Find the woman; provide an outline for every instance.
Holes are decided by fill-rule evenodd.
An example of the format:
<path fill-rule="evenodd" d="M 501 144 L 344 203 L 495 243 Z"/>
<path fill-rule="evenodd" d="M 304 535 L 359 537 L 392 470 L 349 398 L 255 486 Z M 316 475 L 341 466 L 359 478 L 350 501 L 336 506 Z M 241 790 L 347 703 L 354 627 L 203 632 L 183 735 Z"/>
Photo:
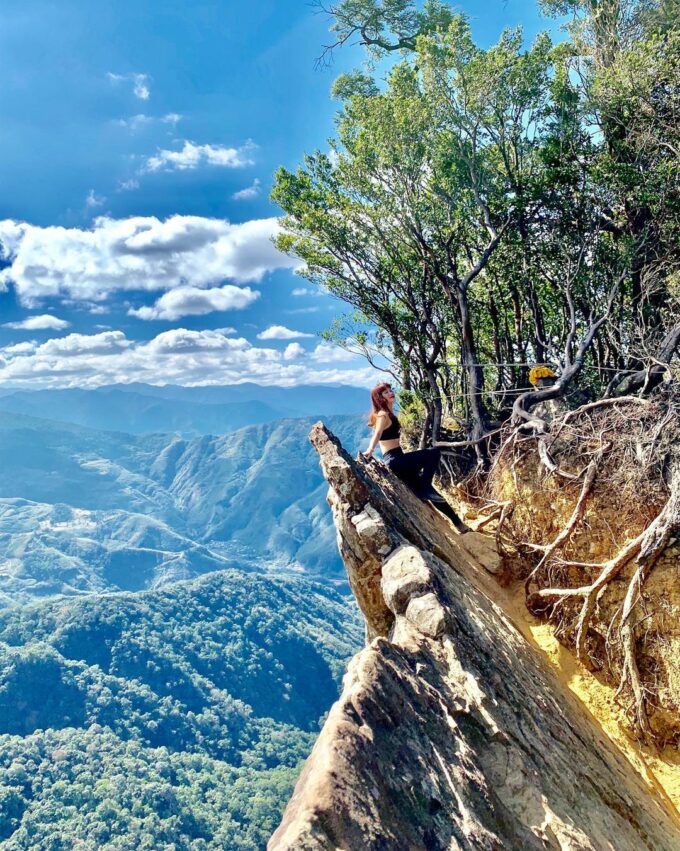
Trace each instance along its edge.
<path fill-rule="evenodd" d="M 374 430 L 368 449 L 363 452 L 364 457 L 370 458 L 379 442 L 385 465 L 412 490 L 422 500 L 432 502 L 436 508 L 452 520 L 456 529 L 462 534 L 471 530 L 460 519 L 443 497 L 431 484 L 440 460 L 440 448 L 434 447 L 405 453 L 400 445 L 400 423 L 393 409 L 396 395 L 389 383 L 380 383 L 373 388 L 371 395 L 372 409 L 368 423 Z"/>

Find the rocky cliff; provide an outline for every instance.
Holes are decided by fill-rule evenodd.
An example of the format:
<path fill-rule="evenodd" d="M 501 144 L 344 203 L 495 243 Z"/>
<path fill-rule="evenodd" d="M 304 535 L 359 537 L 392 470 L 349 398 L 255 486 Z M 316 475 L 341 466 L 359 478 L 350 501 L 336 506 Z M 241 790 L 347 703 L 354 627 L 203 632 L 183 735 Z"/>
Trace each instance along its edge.
<path fill-rule="evenodd" d="M 500 569 L 493 553 L 480 535 L 457 537 L 446 519 L 416 499 L 377 462 L 354 461 L 321 423 L 310 434 L 330 488 L 328 495 L 349 580 L 366 619 L 367 645 L 350 663 L 341 697 L 333 707 L 297 785 L 282 822 L 268 844 L 269 851 L 317 849 L 428 849 L 579 849 L 629 851 L 680 848 L 680 826 L 672 807 L 652 794 L 572 695 L 558 682 L 537 650 L 530 646 L 502 609 L 503 590 L 489 573 Z"/>

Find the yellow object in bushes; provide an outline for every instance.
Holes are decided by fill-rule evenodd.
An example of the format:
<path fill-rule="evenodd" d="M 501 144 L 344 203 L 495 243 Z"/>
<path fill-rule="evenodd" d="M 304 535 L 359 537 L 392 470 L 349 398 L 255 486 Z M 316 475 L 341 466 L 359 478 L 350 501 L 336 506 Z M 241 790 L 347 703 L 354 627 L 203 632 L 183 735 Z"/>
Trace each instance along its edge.
<path fill-rule="evenodd" d="M 529 375 L 529 382 L 535 386 L 541 378 L 557 378 L 556 374 L 550 367 L 544 366 L 536 366 L 531 369 Z"/>

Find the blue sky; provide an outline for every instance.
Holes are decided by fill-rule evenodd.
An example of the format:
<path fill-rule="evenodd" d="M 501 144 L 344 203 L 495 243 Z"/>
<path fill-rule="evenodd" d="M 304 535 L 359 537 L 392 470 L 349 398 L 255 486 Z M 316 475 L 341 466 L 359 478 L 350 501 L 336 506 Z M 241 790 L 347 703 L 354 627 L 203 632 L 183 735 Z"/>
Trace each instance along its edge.
<path fill-rule="evenodd" d="M 336 381 L 369 385 L 376 376 L 363 362 L 321 342 L 317 336 L 345 306 L 330 297 L 312 292 L 270 244 L 278 210 L 267 200 L 274 171 L 278 165 L 296 166 L 305 151 L 326 146 L 336 108 L 328 93 L 334 77 L 361 62 L 358 47 L 336 51 L 334 67 L 320 72 L 313 62 L 329 39 L 328 20 L 305 0 L 212 0 L 121 0 L 109 5 L 87 0 L 61 0 L 58 4 L 28 0 L 4 0 L 0 14 L 0 253 L 6 258 L 0 273 L 0 385 L 83 386 L 120 381 L 227 383 L 244 380 L 283 384 Z M 493 43 L 504 26 L 523 24 L 528 38 L 552 24 L 540 19 L 533 3 L 466 3 L 461 8 L 471 16 L 474 34 L 482 45 Z"/>

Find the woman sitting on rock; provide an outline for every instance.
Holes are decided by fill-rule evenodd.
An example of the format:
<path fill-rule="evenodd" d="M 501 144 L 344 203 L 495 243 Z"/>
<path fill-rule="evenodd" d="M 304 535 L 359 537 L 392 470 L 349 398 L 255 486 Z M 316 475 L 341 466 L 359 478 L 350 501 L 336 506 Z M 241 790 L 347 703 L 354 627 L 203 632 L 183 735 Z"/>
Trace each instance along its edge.
<path fill-rule="evenodd" d="M 405 453 L 400 445 L 400 435 L 401 427 L 397 416 L 393 410 L 396 395 L 389 383 L 378 383 L 371 392 L 372 409 L 368 423 L 374 430 L 368 449 L 363 452 L 364 457 L 370 458 L 379 442 L 385 465 L 412 490 L 422 500 L 431 502 L 442 513 L 450 519 L 461 534 L 470 531 L 469 527 L 459 518 L 440 493 L 433 488 L 432 481 L 440 460 L 440 448 L 434 447 Z"/>

